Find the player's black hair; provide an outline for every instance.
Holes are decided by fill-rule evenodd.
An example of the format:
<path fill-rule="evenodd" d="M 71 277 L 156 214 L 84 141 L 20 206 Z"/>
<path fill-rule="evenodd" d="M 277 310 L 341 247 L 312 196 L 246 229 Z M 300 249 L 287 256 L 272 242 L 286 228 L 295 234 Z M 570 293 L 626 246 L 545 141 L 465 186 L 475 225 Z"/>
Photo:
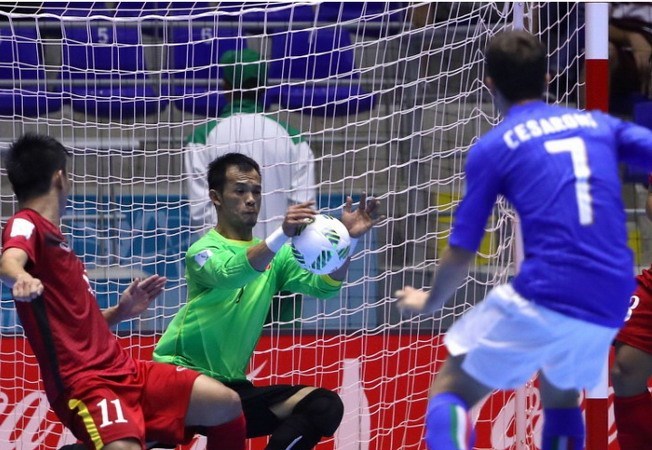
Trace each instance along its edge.
<path fill-rule="evenodd" d="M 257 162 L 248 156 L 240 153 L 228 153 L 218 157 L 211 162 L 208 167 L 208 174 L 207 176 L 209 189 L 212 189 L 219 193 L 223 192 L 226 179 L 226 172 L 230 166 L 237 166 L 240 171 L 247 172 L 254 170 L 260 175 L 260 168 Z"/>
<path fill-rule="evenodd" d="M 12 144 L 3 156 L 5 167 L 13 190 L 18 200 L 22 202 L 47 193 L 50 189 L 52 177 L 59 170 L 66 171 L 67 158 L 71 153 L 57 140 L 49 136 L 27 133 Z"/>
<path fill-rule="evenodd" d="M 519 30 L 501 32 L 492 38 L 487 48 L 485 57 L 487 74 L 492 78 L 498 91 L 509 101 L 513 103 L 522 100 L 536 99 L 541 98 L 545 88 L 546 78 L 546 49 L 536 37 L 527 32 Z"/>

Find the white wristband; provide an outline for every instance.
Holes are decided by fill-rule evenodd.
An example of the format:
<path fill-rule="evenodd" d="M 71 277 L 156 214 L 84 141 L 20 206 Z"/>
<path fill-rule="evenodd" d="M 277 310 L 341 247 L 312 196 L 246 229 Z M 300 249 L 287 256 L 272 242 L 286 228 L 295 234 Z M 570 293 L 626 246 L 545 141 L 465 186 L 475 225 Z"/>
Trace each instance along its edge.
<path fill-rule="evenodd" d="M 359 239 L 351 237 L 350 239 L 350 243 L 348 255 L 350 257 L 352 256 L 356 248 Z"/>
<path fill-rule="evenodd" d="M 265 243 L 270 250 L 274 253 L 276 253 L 280 250 L 282 246 L 289 238 L 283 231 L 282 227 L 279 227 L 274 231 L 265 239 Z"/>

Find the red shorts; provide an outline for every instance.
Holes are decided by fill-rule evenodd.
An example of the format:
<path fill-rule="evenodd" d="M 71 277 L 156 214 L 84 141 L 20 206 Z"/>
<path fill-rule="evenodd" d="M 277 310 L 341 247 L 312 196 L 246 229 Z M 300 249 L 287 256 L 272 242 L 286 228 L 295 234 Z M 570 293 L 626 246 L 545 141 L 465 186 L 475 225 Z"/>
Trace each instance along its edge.
<path fill-rule="evenodd" d="M 144 448 L 145 441 L 157 441 L 171 444 L 186 443 L 193 437 L 194 431 L 185 428 L 185 420 L 193 385 L 200 373 L 184 368 L 168 364 L 136 360 L 137 373 L 131 375 L 114 378 L 100 377 L 91 377 L 76 382 L 74 387 L 52 404 L 53 409 L 63 424 L 71 430 L 75 436 L 86 444 L 87 448 L 99 448 L 108 443 L 122 439 L 131 438 L 140 441 Z"/>
<path fill-rule="evenodd" d="M 652 289 L 643 284 L 639 276 L 637 279 L 637 287 L 630 301 L 630 307 L 625 324 L 616 337 L 616 341 L 623 343 L 648 353 L 652 355 Z"/>

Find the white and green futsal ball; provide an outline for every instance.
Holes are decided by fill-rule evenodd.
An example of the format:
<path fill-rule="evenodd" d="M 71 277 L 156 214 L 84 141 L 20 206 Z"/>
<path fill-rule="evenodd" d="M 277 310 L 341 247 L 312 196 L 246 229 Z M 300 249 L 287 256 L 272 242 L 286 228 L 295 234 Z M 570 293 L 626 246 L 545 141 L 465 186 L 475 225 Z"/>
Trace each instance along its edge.
<path fill-rule="evenodd" d="M 297 234 L 292 239 L 291 246 L 293 254 L 301 267 L 315 274 L 329 274 L 342 266 L 348 257 L 351 241 L 346 227 L 337 219 L 329 215 L 318 214 L 308 224 L 300 228 Z"/>

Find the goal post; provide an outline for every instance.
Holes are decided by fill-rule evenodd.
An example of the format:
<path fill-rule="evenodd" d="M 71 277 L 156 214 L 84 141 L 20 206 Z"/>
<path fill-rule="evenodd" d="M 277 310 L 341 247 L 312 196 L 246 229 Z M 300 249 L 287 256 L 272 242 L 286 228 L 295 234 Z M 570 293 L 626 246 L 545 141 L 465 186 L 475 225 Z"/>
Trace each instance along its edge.
<path fill-rule="evenodd" d="M 586 3 L 586 58 L 585 62 L 586 82 L 585 90 L 586 94 L 586 110 L 596 109 L 608 112 L 609 108 L 609 44 L 608 40 L 609 18 L 609 3 L 597 3 Z M 605 361 L 601 384 L 594 389 L 586 392 L 586 442 L 587 450 L 607 450 L 609 446 L 609 407 L 609 391 L 608 368 L 609 361 Z"/>
<path fill-rule="evenodd" d="M 312 150 L 315 182 L 309 187 L 321 212 L 338 216 L 347 195 L 358 201 L 363 192 L 380 199 L 386 219 L 358 244 L 344 287 L 338 297 L 324 301 L 311 298 L 281 300 L 264 331 L 248 370 L 255 383 L 303 383 L 337 390 L 345 404 L 344 421 L 335 436 L 318 445 L 320 450 L 424 450 L 422 438 L 428 387 L 447 355 L 440 339 L 451 324 L 496 285 L 508 281 L 514 272 L 515 221 L 512 209 L 501 199 L 486 226 L 487 233 L 465 282 L 442 313 L 432 317 L 402 315 L 394 305 L 393 292 L 404 285 L 428 286 L 450 235 L 452 215 L 465 190 L 464 160 L 471 146 L 500 120 L 484 82 L 484 47 L 498 31 L 513 27 L 518 8 L 514 3 L 460 2 L 172 2 L 114 2 L 86 4 L 47 2 L 37 9 L 29 4 L 0 8 L 0 150 L 25 132 L 34 131 L 54 135 L 73 151 L 70 170 L 74 188 L 61 226 L 73 249 L 86 265 L 101 307 L 112 306 L 132 278 L 157 273 L 169 279 L 165 292 L 142 317 L 120 324 L 116 330 L 121 342 L 138 358 L 149 358 L 158 339 L 186 299 L 184 256 L 188 246 L 212 223 L 192 220 L 190 206 L 202 206 L 207 198 L 191 196 L 188 184 L 204 176 L 187 165 L 187 156 L 199 149 L 188 140 L 210 147 L 207 134 L 230 113 L 230 101 L 244 101 L 244 96 L 230 98 L 220 57 L 227 51 L 255 50 L 261 57 L 267 74 L 266 89 L 253 98 L 272 120 Z M 55 419 L 41 390 L 37 365 L 27 344 L 6 286 L 2 286 L 0 309 L 0 448 L 21 450 L 53 449 L 75 440 Z M 541 424 L 540 398 L 533 383 L 519 393 L 495 393 L 472 411 L 478 435 L 477 449 L 538 448 Z M 555 101 L 574 106 L 581 83 L 578 62 L 584 55 L 567 50 L 584 26 L 577 19 L 577 2 L 555 4 L 527 3 L 525 20 L 546 45 L 555 64 Z M 17 205 L 0 162 L 0 206 L 4 221 L 16 211 Z M 263 178 L 263 203 L 277 195 L 293 197 L 301 188 L 291 182 L 267 192 Z M 263 168 L 295 167 L 300 161 L 260 160 Z M 251 441 L 251 450 L 264 449 L 264 438 Z M 273 223 L 278 217 L 261 217 L 261 223 Z M 190 447 L 201 450 L 201 440 Z"/>

